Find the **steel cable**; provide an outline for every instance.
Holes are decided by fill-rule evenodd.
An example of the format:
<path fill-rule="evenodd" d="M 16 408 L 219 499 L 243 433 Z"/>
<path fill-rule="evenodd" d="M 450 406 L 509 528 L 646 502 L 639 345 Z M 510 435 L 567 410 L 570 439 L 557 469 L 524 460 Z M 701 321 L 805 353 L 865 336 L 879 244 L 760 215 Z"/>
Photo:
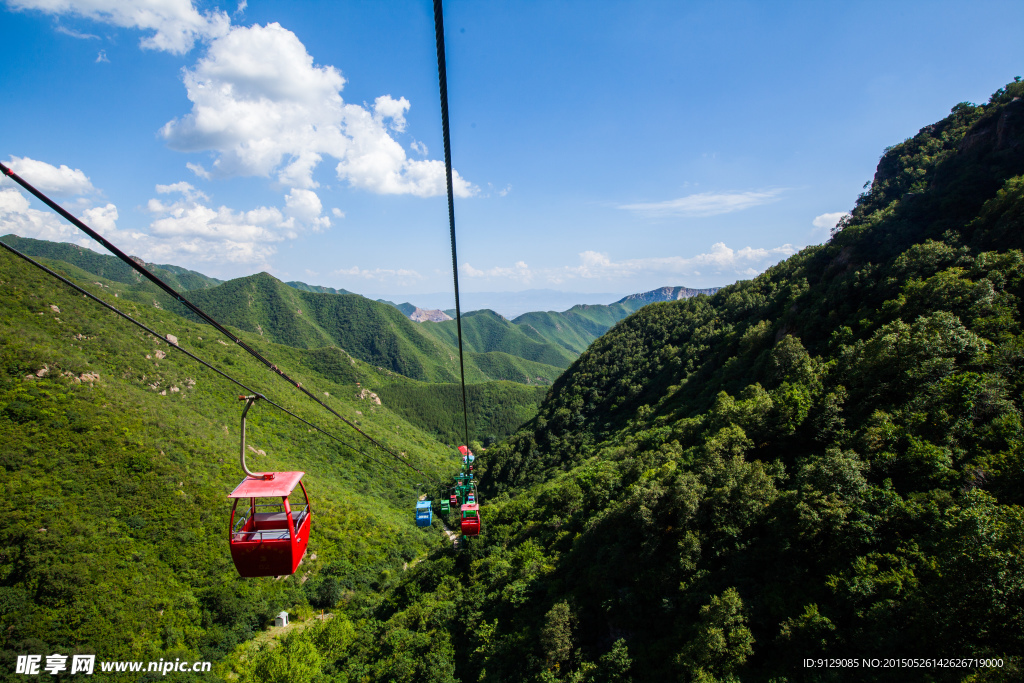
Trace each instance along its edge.
<path fill-rule="evenodd" d="M 327 405 L 257 351 L 241 340 L 212 318 L 140 264 L 22 178 L 6 165 L 0 162 L 0 170 L 76 227 L 98 242 L 116 256 L 159 288 L 230 339 L 248 353 L 342 421 L 370 442 L 403 464 L 425 476 L 425 473 L 367 434 Z M 460 342 L 460 363 L 461 361 L 461 340 Z"/>
<path fill-rule="evenodd" d="M 468 449 L 469 444 L 468 407 L 465 379 L 458 276 L 457 262 L 452 164 L 451 157 L 448 101 L 442 0 L 434 0 L 435 31 L 442 123 L 443 142 L 445 159 L 448 209 L 453 270 L 457 330 L 464 419 L 465 443 Z"/>
<path fill-rule="evenodd" d="M 248 392 L 255 394 L 274 407 L 355 452 L 382 466 L 386 466 L 382 462 L 371 457 L 350 444 L 328 432 L 317 425 L 306 420 L 215 367 L 206 361 L 178 345 L 131 316 L 99 298 L 61 275 L 4 242 L 0 241 L 0 246 L 15 255 L 40 269 L 80 293 L 142 329 L 153 336 L 167 343 L 169 347 L 179 351 Z"/>

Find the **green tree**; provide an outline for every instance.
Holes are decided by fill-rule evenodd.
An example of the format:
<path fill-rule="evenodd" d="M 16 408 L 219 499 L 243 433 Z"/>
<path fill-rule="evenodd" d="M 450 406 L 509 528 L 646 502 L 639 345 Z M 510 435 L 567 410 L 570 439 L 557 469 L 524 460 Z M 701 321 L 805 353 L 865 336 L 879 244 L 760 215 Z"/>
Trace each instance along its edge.
<path fill-rule="evenodd" d="M 575 638 L 576 619 L 567 602 L 561 601 L 553 606 L 545 616 L 545 623 L 541 631 L 541 645 L 549 666 L 558 666 L 569 661 L 573 653 Z"/>
<path fill-rule="evenodd" d="M 728 588 L 721 595 L 712 597 L 711 602 L 701 608 L 694 634 L 684 646 L 677 660 L 690 676 L 696 679 L 707 679 L 709 675 L 722 680 L 736 680 L 735 673 L 753 653 L 754 638 L 747 624 L 743 602 L 735 588 Z"/>

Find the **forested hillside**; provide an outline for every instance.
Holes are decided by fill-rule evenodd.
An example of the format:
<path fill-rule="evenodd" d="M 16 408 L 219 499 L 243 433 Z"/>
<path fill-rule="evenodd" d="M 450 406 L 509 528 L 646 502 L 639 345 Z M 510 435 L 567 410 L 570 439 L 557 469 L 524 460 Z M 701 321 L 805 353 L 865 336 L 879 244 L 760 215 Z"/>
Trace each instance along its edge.
<path fill-rule="evenodd" d="M 394 378 L 392 382 L 381 386 L 379 393 L 385 404 L 413 424 L 446 443 L 457 444 L 465 440 L 461 387 L 457 384 L 437 384 L 403 381 Z M 546 387 L 527 386 L 511 382 L 489 382 L 466 385 L 470 439 L 489 445 L 493 441 L 510 436 L 534 416 L 547 391 Z"/>
<path fill-rule="evenodd" d="M 543 340 L 532 339 L 523 332 L 520 327 L 492 311 L 487 309 L 465 313 L 461 319 L 464 350 L 477 353 L 500 352 L 563 369 L 571 364 L 578 354 L 564 350 L 561 345 Z M 427 334 L 458 348 L 458 341 L 456 320 L 420 323 L 420 329 Z"/>
<path fill-rule="evenodd" d="M 357 359 L 413 379 L 431 382 L 457 382 L 459 375 L 458 346 L 446 337 L 428 334 L 394 307 L 354 294 L 339 294 L 298 290 L 265 273 L 232 280 L 212 289 L 190 293 L 190 300 L 217 319 L 275 342 L 299 348 L 340 347 Z M 500 380 L 549 385 L 573 359 L 564 357 L 557 348 L 542 349 L 524 357 L 496 348 L 466 348 L 466 375 L 469 382 Z M 168 299 L 167 305 L 183 315 L 188 311 Z M 506 345 L 513 353 L 522 349 Z M 559 366 L 551 365 L 548 361 L 557 361 Z"/>
<path fill-rule="evenodd" d="M 417 323 L 407 320 L 417 307 L 368 299 L 352 292 L 295 281 L 284 283 L 265 273 L 224 282 L 178 266 L 147 264 L 158 277 L 181 291 L 189 291 L 189 299 L 218 319 L 271 341 L 299 348 L 338 347 L 369 363 L 417 380 L 440 383 L 456 381 L 458 374 L 456 321 Z M 577 305 L 566 311 L 531 312 L 509 321 L 487 309 L 464 314 L 462 321 L 467 380 L 472 383 L 500 380 L 547 386 L 595 340 L 622 319 L 652 301 L 671 296 L 705 294 L 715 290 L 692 290 L 676 287 L 633 295 L 611 305 Z M 141 276 L 114 256 L 100 254 L 80 246 L 8 235 L 1 238 L 27 255 L 57 260 L 75 267 L 75 275 L 84 281 L 93 275 L 124 284 L 143 285 Z M 187 309 L 153 286 L 151 299 L 165 308 L 195 319 Z"/>
<path fill-rule="evenodd" d="M 112 255 L 102 254 L 73 244 L 52 242 L 20 237 L 12 234 L 1 237 L 3 241 L 29 256 L 53 259 L 74 265 L 86 272 L 112 281 L 127 284 L 138 284 L 142 278 L 129 266 Z M 148 264 L 148 268 L 161 279 L 177 289 L 186 291 L 209 288 L 221 284 L 220 280 L 177 266 L 166 264 Z"/>
<path fill-rule="evenodd" d="M 603 334 L 615 324 L 644 305 L 642 301 L 634 300 L 607 305 L 577 305 L 564 312 L 530 312 L 517 317 L 512 321 L 530 338 L 559 345 L 576 355 L 582 353 L 592 342 Z"/>
<path fill-rule="evenodd" d="M 307 648 L 318 652 L 317 668 L 302 680 L 483 681 L 886 681 L 1021 680 L 1024 645 L 1024 433 L 1021 414 L 1024 368 L 1024 84 L 1017 79 L 982 105 L 958 104 L 948 117 L 884 152 L 871 185 L 828 244 L 806 249 L 756 278 L 724 288 L 713 296 L 648 305 L 600 338 L 559 378 L 529 426 L 479 459 L 485 497 L 483 535 L 463 551 L 439 551 L 409 572 L 378 606 L 348 612 L 355 624 L 342 648 L 322 648 L 315 633 L 261 656 L 245 680 L 265 680 L 273 665 Z M 860 670 L 805 668 L 803 660 L 815 658 L 971 658 L 965 666 Z M 982 668 L 974 658 L 997 660 L 998 667 Z"/>
<path fill-rule="evenodd" d="M 240 580 L 229 558 L 226 537 L 230 505 L 225 495 L 243 478 L 238 462 L 241 389 L 5 251 L 0 254 L 0 437 L 4 482 L 0 536 L 0 658 L 5 676 L 13 675 L 16 654 L 94 652 L 104 659 L 207 659 L 229 667 L 236 647 L 263 629 L 269 618 L 284 608 L 301 617 L 334 605 L 343 595 L 384 585 L 403 565 L 434 545 L 436 538 L 413 527 L 410 509 L 421 491 L 456 466 L 453 452 L 360 392 L 355 383 L 374 391 L 390 377 L 336 349 L 311 353 L 240 334 L 348 418 L 422 471 L 422 475 L 377 449 L 257 365 L 236 346 L 223 343 L 211 330 L 154 306 L 150 287 L 89 276 L 89 288 L 163 334 L 175 334 L 180 344 L 311 421 L 323 425 L 355 449 L 326 438 L 262 402 L 253 407 L 248 420 L 250 468 L 304 470 L 316 520 L 306 560 L 294 578 Z M 47 260 L 72 277 L 86 274 L 76 267 Z"/>

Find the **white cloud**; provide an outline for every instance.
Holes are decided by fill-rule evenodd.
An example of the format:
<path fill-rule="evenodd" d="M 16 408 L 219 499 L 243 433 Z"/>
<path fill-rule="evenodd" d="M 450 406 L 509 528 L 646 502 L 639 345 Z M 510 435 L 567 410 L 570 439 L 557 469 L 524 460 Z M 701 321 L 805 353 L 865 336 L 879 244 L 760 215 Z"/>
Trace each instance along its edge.
<path fill-rule="evenodd" d="M 96 191 L 83 171 L 63 165 L 56 167 L 48 163 L 24 157 L 16 157 L 12 156 L 7 164 L 12 170 L 38 189 L 45 193 L 54 193 L 62 195 L 86 194 Z"/>
<path fill-rule="evenodd" d="M 397 100 L 388 95 L 384 95 L 376 98 L 374 106 L 374 118 L 381 123 L 386 119 L 391 119 L 390 127 L 397 132 L 404 132 L 406 124 L 404 116 L 405 112 L 410 108 L 410 103 L 404 96 Z"/>
<path fill-rule="evenodd" d="M 532 281 L 534 274 L 529 267 L 524 261 L 517 261 L 513 267 L 493 267 L 486 270 L 482 270 L 475 268 L 468 263 L 464 263 L 461 267 L 462 272 L 468 277 L 477 278 L 505 278 L 524 284 Z"/>
<path fill-rule="evenodd" d="M 712 245 L 710 251 L 686 258 L 680 256 L 652 257 L 614 262 L 605 254 L 587 250 L 580 254 L 581 265 L 573 267 L 568 266 L 563 269 L 564 276 L 587 278 L 620 278 L 643 274 L 661 273 L 684 276 L 712 273 L 753 277 L 780 260 L 795 253 L 797 249 L 791 243 L 770 249 L 746 247 L 733 249 L 720 242 Z"/>
<path fill-rule="evenodd" d="M 118 229 L 119 211 L 113 203 L 95 207 L 82 193 L 96 193 L 82 171 L 71 172 L 65 165 L 59 169 L 48 164 L 37 165 L 27 164 L 41 182 L 67 190 L 78 189 L 80 193 L 64 203 L 66 208 L 76 214 L 82 221 L 127 252 L 158 262 L 189 260 L 202 262 L 258 264 L 259 268 L 270 268 L 267 259 L 276 252 L 276 244 L 296 237 L 306 231 L 321 231 L 330 226 L 330 218 L 324 216 L 320 200 L 311 190 L 293 189 L 285 197 L 284 209 L 263 206 L 247 211 L 236 211 L 227 207 L 211 208 L 208 196 L 185 181 L 155 187 L 156 193 L 169 198 L 151 198 L 145 208 L 152 216 L 148 232 Z M 0 234 L 13 233 L 26 237 L 79 244 L 103 253 L 102 248 L 51 210 L 34 210 L 28 197 L 8 179 L 0 177 Z M 25 166 L 24 160 L 16 159 L 19 165 Z"/>
<path fill-rule="evenodd" d="M 181 193 L 189 200 L 200 198 L 208 201 L 208 196 L 204 193 L 195 189 L 189 182 L 181 181 L 177 183 L 167 185 L 157 184 L 155 187 L 157 193 L 162 194 Z"/>
<path fill-rule="evenodd" d="M 336 208 L 332 208 L 332 215 L 340 219 L 342 219 L 345 217 L 345 213 L 339 209 L 335 207 Z"/>
<path fill-rule="evenodd" d="M 96 60 L 95 58 L 95 63 L 110 63 L 110 61 L 106 54 L 105 50 L 100 50 L 97 55 Z"/>
<path fill-rule="evenodd" d="M 93 207 L 85 210 L 81 218 L 84 223 L 100 234 L 105 236 L 113 233 L 116 229 L 116 222 L 119 216 L 116 206 L 111 202 L 102 207 Z"/>
<path fill-rule="evenodd" d="M 237 211 L 225 206 L 214 208 L 207 205 L 208 197 L 185 181 L 168 185 L 156 185 L 157 194 L 180 194 L 182 198 L 168 203 L 156 198 L 150 199 L 146 208 L 154 217 L 149 227 L 154 240 L 149 253 L 158 253 L 163 259 L 183 254 L 199 261 L 224 261 L 236 263 L 263 263 L 276 252 L 275 243 L 295 238 L 305 230 L 320 231 L 330 226 L 330 219 L 322 215 L 322 206 L 318 197 L 311 191 L 294 189 L 285 196 L 285 209 L 263 206 L 247 211 Z"/>
<path fill-rule="evenodd" d="M 531 268 L 523 261 L 516 262 L 512 267 L 497 266 L 485 269 L 476 268 L 465 262 L 459 269 L 468 278 L 501 278 L 520 283 L 538 281 L 550 284 L 560 284 L 570 280 L 602 280 L 611 281 L 658 275 L 665 278 L 696 277 L 716 277 L 730 280 L 754 277 L 775 263 L 795 253 L 797 248 L 789 244 L 769 249 L 748 247 L 733 249 L 720 242 L 711 246 L 709 251 L 690 257 L 674 256 L 641 258 L 613 261 L 608 254 L 589 250 L 579 253 L 579 265 L 545 268 Z"/>
<path fill-rule="evenodd" d="M 337 269 L 333 274 L 360 278 L 368 280 L 386 281 L 393 284 L 402 285 L 412 284 L 425 278 L 418 271 L 406 269 L 384 269 L 378 268 L 371 270 L 354 266 L 347 269 Z"/>
<path fill-rule="evenodd" d="M 224 206 L 214 209 L 188 199 L 168 205 L 151 199 L 147 208 L 156 216 L 150 226 L 151 233 L 161 244 L 150 253 L 158 253 L 165 258 L 174 255 L 187 255 L 199 261 L 224 261 L 236 263 L 251 263 L 264 261 L 277 250 L 272 244 L 295 234 L 283 224 L 285 220 L 279 209 L 262 207 L 246 212 L 236 212 Z"/>
<path fill-rule="evenodd" d="M 265 26 L 233 27 L 228 33 L 212 41 L 206 55 L 183 76 L 189 98 L 193 104 L 191 113 L 167 123 L 160 131 L 172 148 L 185 152 L 213 151 L 213 176 L 275 176 L 287 187 L 311 190 L 319 186 L 312 175 L 326 155 L 337 160 L 336 175 L 352 186 L 382 194 L 445 195 L 445 165 L 439 160 L 409 160 L 403 148 L 388 131 L 403 132 L 410 101 L 385 95 L 378 97 L 371 109 L 344 102 L 340 94 L 346 80 L 334 66 L 318 66 L 296 35 L 274 22 Z M 478 190 L 455 172 L 453 178 L 455 193 L 465 198 Z"/>
<path fill-rule="evenodd" d="M 487 196 L 493 193 L 500 197 L 505 197 L 511 192 L 512 188 L 511 184 L 507 184 L 504 188 L 496 188 L 492 183 L 488 183 L 488 192 Z"/>
<path fill-rule="evenodd" d="M 59 242 L 69 242 L 103 253 L 107 253 L 105 249 L 52 210 L 32 208 L 32 201 L 20 188 L 12 187 L 13 182 L 2 178 L 0 186 L 0 234 L 13 233 L 23 237 Z M 118 210 L 114 204 L 108 203 L 102 206 L 92 206 L 88 197 L 76 196 L 63 203 L 65 209 L 74 214 L 83 222 L 130 253 L 142 254 L 148 238 L 143 232 L 117 230 Z M 90 192 L 94 191 L 91 184 L 86 188 Z"/>
<path fill-rule="evenodd" d="M 323 211 L 322 203 L 316 193 L 310 190 L 294 188 L 286 195 L 286 213 L 301 223 L 318 232 L 327 229 L 330 225 L 330 218 L 321 215 Z"/>
<path fill-rule="evenodd" d="M 43 211 L 31 208 L 28 198 L 17 189 L 12 187 L 0 188 L 0 234 L 12 233 L 24 237 L 63 242 L 70 241 L 80 232 L 49 209 Z"/>
<path fill-rule="evenodd" d="M 415 140 L 410 144 L 410 148 L 422 156 L 428 156 L 428 147 L 423 143 Z"/>
<path fill-rule="evenodd" d="M 704 217 L 734 212 L 776 201 L 785 190 L 785 188 L 767 190 L 732 193 L 700 193 L 662 202 L 619 205 L 618 208 L 628 210 L 651 217 Z"/>
<path fill-rule="evenodd" d="M 237 5 L 237 8 L 234 13 L 237 16 L 243 14 L 247 7 L 247 0 L 240 0 Z"/>
<path fill-rule="evenodd" d="M 822 231 L 828 232 L 837 225 L 840 220 L 850 215 L 848 212 L 834 212 L 820 215 L 814 218 L 813 223 L 814 227 L 817 228 L 816 233 Z"/>
<path fill-rule="evenodd" d="M 196 40 L 203 40 L 222 35 L 227 31 L 230 23 L 226 13 L 217 10 L 200 14 L 189 0 L 136 0 L 132 3 L 121 0 L 8 0 L 8 4 L 15 9 L 35 10 L 54 15 L 75 15 L 125 28 L 134 28 L 153 32 L 139 42 L 142 48 L 183 54 L 191 50 Z"/>
<path fill-rule="evenodd" d="M 90 39 L 99 39 L 99 36 L 85 33 L 59 25 L 55 27 L 56 32 L 79 39 L 89 40 Z"/>
<path fill-rule="evenodd" d="M 186 163 L 186 168 L 195 174 L 196 176 L 205 180 L 211 180 L 211 175 L 201 164 L 197 164 L 190 162 Z"/>

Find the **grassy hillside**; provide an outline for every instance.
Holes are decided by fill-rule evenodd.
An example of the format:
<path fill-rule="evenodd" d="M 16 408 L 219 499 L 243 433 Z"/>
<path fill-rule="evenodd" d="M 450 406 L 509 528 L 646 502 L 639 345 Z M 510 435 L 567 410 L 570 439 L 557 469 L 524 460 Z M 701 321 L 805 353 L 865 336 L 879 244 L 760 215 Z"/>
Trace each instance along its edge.
<path fill-rule="evenodd" d="M 484 533 L 464 551 L 440 550 L 402 578 L 380 603 L 355 610 L 345 650 L 322 648 L 317 633 L 261 656 L 264 667 L 308 648 L 321 654 L 319 673 L 332 680 L 617 681 L 1020 681 L 1024 648 L 1024 416 L 1024 99 L 1024 83 L 1018 81 L 997 92 L 986 106 L 956 105 L 950 116 L 884 153 L 872 184 L 838 234 L 826 245 L 808 248 L 753 280 L 726 287 L 713 296 L 646 306 L 604 335 L 557 380 L 530 426 L 478 460 L 485 496 Z M 805 658 L 933 658 L 972 657 L 964 666 L 842 670 L 805 668 Z M 999 666 L 985 668 L 974 659 L 996 658 Z"/>
<path fill-rule="evenodd" d="M 577 305 L 564 312 L 530 312 L 515 318 L 512 322 L 524 332 L 529 338 L 558 345 L 576 356 L 585 351 L 588 346 L 616 323 L 637 310 L 644 304 L 640 300 L 608 305 Z"/>
<path fill-rule="evenodd" d="M 256 275 L 234 279 L 208 291 L 191 293 L 190 301 L 218 321 L 260 336 L 269 341 L 299 348 L 313 348 L 332 345 L 334 341 L 329 333 L 321 327 L 317 316 L 302 310 L 305 306 L 304 293 L 288 286 L 267 273 L 261 273 Z M 183 315 L 187 310 L 180 306 L 175 308 Z"/>
<path fill-rule="evenodd" d="M 372 365 L 417 380 L 433 382 L 455 382 L 459 379 L 458 351 L 444 335 L 425 334 L 421 326 L 409 320 L 395 307 L 356 295 L 300 291 L 265 273 L 236 279 L 212 289 L 190 293 L 190 300 L 216 319 L 274 342 L 307 349 L 335 346 Z M 468 382 L 499 380 L 549 384 L 560 374 L 562 368 L 500 351 L 488 349 L 478 353 L 466 350 L 466 377 Z M 165 305 L 185 314 L 183 308 L 168 299 Z M 556 352 L 552 357 L 566 366 L 565 360 Z"/>
<path fill-rule="evenodd" d="M 576 355 L 555 344 L 530 338 L 520 330 L 518 326 L 490 310 L 480 310 L 463 314 L 461 322 L 464 351 L 479 353 L 500 352 L 532 361 L 564 369 L 575 359 Z M 421 331 L 457 348 L 458 342 L 456 320 L 419 323 Z"/>
<path fill-rule="evenodd" d="M 240 389 L 5 252 L 0 255 L 0 439 L 5 480 L 0 545 L 0 659 L 11 673 L 17 653 L 94 652 L 103 658 L 220 660 L 283 608 L 301 614 L 332 605 L 345 592 L 378 586 L 437 539 L 413 525 L 411 507 L 421 489 L 454 467 L 452 452 L 383 406 L 358 398 L 353 380 L 373 389 L 388 377 L 346 355 L 347 374 L 331 370 L 330 358 L 240 334 L 365 430 L 424 470 L 424 477 L 389 458 L 255 364 L 236 347 L 222 344 L 206 328 L 130 297 L 132 286 L 102 279 L 102 296 L 161 332 L 175 334 L 186 347 L 306 418 L 326 426 L 357 449 L 345 448 L 261 403 L 250 412 L 248 442 L 267 455 L 249 455 L 254 469 L 304 469 L 316 516 L 309 554 L 298 575 L 281 581 L 237 579 L 224 541 L 230 508 L 225 495 L 243 478 L 237 462 Z"/>
<path fill-rule="evenodd" d="M 403 381 L 397 381 L 380 389 L 380 396 L 384 404 L 421 429 L 448 444 L 459 444 L 465 441 L 461 386 L 457 384 L 433 384 Z M 532 387 L 513 382 L 488 382 L 467 385 L 467 401 L 469 408 L 470 440 L 481 441 L 506 438 L 534 416 L 547 391 L 547 387 Z"/>
<path fill-rule="evenodd" d="M 223 282 L 177 266 L 147 264 L 156 275 L 181 291 L 190 291 L 189 300 L 219 320 L 278 343 L 306 349 L 340 346 L 364 361 L 414 379 L 435 382 L 458 380 L 456 322 L 420 323 L 402 322 L 416 308 L 410 304 L 395 305 L 384 301 L 374 302 L 345 290 L 311 285 L 297 281 L 284 283 L 265 273 Z M 511 322 L 488 310 L 468 312 L 462 319 L 468 382 L 503 380 L 529 384 L 549 384 L 596 339 L 616 323 L 644 305 L 646 300 L 631 299 L 611 305 L 579 305 L 563 312 L 537 312 L 524 314 Z M 139 285 L 128 294 L 141 301 L 146 298 L 189 318 L 191 314 L 116 258 L 71 244 L 55 243 L 8 235 L 1 238 L 28 255 L 74 265 L 76 277 L 86 279 L 95 276 L 124 284 Z"/>
<path fill-rule="evenodd" d="M 103 254 L 70 243 L 58 243 L 21 237 L 10 234 L 0 238 L 4 242 L 24 253 L 35 258 L 39 257 L 62 261 L 76 266 L 86 272 L 113 281 L 128 284 L 140 283 L 142 278 L 126 264 L 115 256 Z M 187 291 L 209 288 L 221 284 L 220 280 L 175 265 L 147 264 L 149 269 L 174 288 Z"/>
<path fill-rule="evenodd" d="M 343 294 L 354 294 L 354 293 L 344 289 L 337 289 L 323 286 L 311 285 L 298 281 L 293 281 L 285 283 L 285 284 L 295 289 L 302 291 L 318 293 Z"/>
<path fill-rule="evenodd" d="M 406 319 L 413 306 L 375 302 L 347 291 L 295 282 L 284 283 L 265 273 L 223 282 L 177 266 L 147 264 L 156 275 L 180 291 L 189 291 L 189 300 L 219 320 L 273 342 L 308 349 L 336 346 L 371 364 L 414 379 L 432 382 L 455 382 L 458 378 L 456 322 L 414 323 Z M 640 307 L 643 302 L 629 301 L 608 306 L 581 305 L 564 312 L 528 313 L 511 322 L 490 311 L 473 311 L 462 317 L 467 380 L 474 383 L 499 380 L 548 385 L 594 340 L 621 319 Z M 98 278 L 135 286 L 125 293 L 139 302 L 154 303 L 190 318 L 191 314 L 116 258 L 74 245 L 21 238 L 10 234 L 2 239 L 28 255 L 74 266 L 73 275 L 86 280 Z"/>

